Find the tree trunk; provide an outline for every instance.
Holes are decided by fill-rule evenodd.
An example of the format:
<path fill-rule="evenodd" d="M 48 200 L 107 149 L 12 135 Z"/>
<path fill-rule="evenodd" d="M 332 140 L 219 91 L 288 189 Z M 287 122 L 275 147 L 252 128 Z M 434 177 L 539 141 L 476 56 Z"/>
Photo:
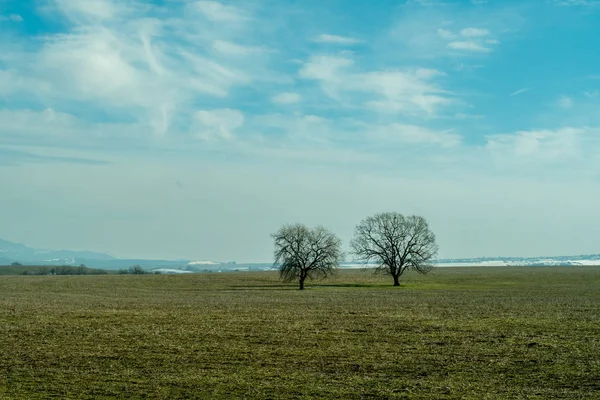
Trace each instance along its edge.
<path fill-rule="evenodd" d="M 299 282 L 300 284 L 299 290 L 300 288 L 300 290 L 304 290 L 304 286 L 305 278 L 303 277 L 301 277 Z"/>
<path fill-rule="evenodd" d="M 394 285 L 392 286 L 400 286 L 399 280 L 399 276 L 397 275 L 395 275 L 393 276 L 394 280 Z"/>

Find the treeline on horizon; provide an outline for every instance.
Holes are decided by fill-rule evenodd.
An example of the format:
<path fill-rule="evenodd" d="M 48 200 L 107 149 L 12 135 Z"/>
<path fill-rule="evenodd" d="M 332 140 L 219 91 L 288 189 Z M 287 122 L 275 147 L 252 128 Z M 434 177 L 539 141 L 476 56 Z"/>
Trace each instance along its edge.
<path fill-rule="evenodd" d="M 108 270 L 89 268 L 84 265 L 74 266 L 24 266 L 14 262 L 11 266 L 0 266 L 0 275 L 36 275 L 40 276 L 49 275 L 105 275 L 110 274 Z"/>
<path fill-rule="evenodd" d="M 132 266 L 127 269 L 113 270 L 100 269 L 90 268 L 82 264 L 78 266 L 70 266 L 66 265 L 60 266 L 25 266 L 17 262 L 14 262 L 10 265 L 0 266 L 0 275 L 33 275 L 37 276 L 60 275 L 99 275 L 118 274 L 122 275 L 127 274 L 137 275 L 146 274 L 157 274 L 157 272 L 149 271 L 144 269 L 139 265 Z"/>

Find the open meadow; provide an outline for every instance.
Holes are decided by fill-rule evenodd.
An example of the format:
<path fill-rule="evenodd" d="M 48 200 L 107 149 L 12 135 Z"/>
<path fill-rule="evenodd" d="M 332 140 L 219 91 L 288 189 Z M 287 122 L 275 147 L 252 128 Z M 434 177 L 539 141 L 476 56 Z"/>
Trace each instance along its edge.
<path fill-rule="evenodd" d="M 0 276 L 0 399 L 204 398 L 209 399 L 347 398 L 396 399 L 600 399 L 600 267 L 530 267 L 524 268 L 440 268 L 425 276 L 410 274 L 403 276 L 402 287 L 391 287 L 392 279 L 360 270 L 342 270 L 332 279 L 308 283 L 306 291 L 297 291 L 297 285 L 279 283 L 277 272 L 176 275 L 32 276 Z"/>

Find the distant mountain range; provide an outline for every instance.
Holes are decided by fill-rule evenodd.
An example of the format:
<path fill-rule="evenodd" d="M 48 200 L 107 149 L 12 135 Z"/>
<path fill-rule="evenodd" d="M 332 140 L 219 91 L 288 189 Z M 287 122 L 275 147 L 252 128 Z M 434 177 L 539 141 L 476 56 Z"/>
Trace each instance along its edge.
<path fill-rule="evenodd" d="M 187 266 L 189 260 L 165 260 L 123 259 L 117 258 L 105 253 L 85 251 L 59 250 L 55 250 L 39 249 L 16 243 L 0 239 L 0 265 L 8 265 L 15 262 L 25 265 L 79 265 L 83 264 L 92 268 L 115 269 L 127 268 L 133 265 L 140 265 L 145 268 L 176 268 Z"/>
<path fill-rule="evenodd" d="M 15 243 L 0 239 L 0 257 L 15 260 L 34 261 L 38 262 L 43 261 L 50 261 L 57 260 L 57 261 L 77 259 L 109 260 L 113 260 L 117 258 L 103 253 L 83 251 L 59 250 L 49 250 L 32 248 L 21 244 Z"/>
<path fill-rule="evenodd" d="M 263 270 L 273 268 L 271 263 L 240 263 L 230 262 L 222 263 L 210 261 L 175 260 L 120 259 L 104 253 L 84 251 L 38 249 L 0 239 L 0 265 L 8 265 L 14 262 L 18 262 L 24 265 L 85 265 L 92 268 L 115 269 L 127 268 L 133 265 L 139 265 L 146 269 L 161 269 L 173 271 L 206 272 L 210 271 L 214 272 L 232 270 Z M 495 257 L 452 259 L 439 259 L 436 264 L 441 267 L 476 266 L 555 266 L 600 265 L 600 253 L 590 255 L 545 257 Z M 348 262 L 343 264 L 342 267 L 349 268 L 358 268 L 360 264 Z"/>

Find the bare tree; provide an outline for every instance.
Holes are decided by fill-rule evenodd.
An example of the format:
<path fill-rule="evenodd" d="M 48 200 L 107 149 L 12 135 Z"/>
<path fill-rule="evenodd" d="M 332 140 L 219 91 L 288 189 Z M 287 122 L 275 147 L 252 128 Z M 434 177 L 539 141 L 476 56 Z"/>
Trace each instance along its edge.
<path fill-rule="evenodd" d="M 145 274 L 148 272 L 144 270 L 141 265 L 138 264 L 130 267 L 129 268 L 128 273 L 131 274 Z"/>
<path fill-rule="evenodd" d="M 304 290 L 305 279 L 325 278 L 334 272 L 343 256 L 341 249 L 341 241 L 337 236 L 321 226 L 311 229 L 301 224 L 282 226 L 276 233 L 272 235 L 275 243 L 274 264 L 279 266 L 280 276 L 285 282 L 299 280 L 300 290 Z"/>
<path fill-rule="evenodd" d="M 429 228 L 428 224 L 424 218 L 419 216 L 406 216 L 393 212 L 387 212 L 374 215 L 363 220 L 355 229 L 354 237 L 350 244 L 352 252 L 357 259 L 365 263 L 374 262 L 378 263 L 376 271 L 393 277 L 395 286 L 399 286 L 399 278 L 407 270 L 414 270 L 422 274 L 429 272 L 433 267 L 430 262 L 437 254 L 438 247 L 435 242 L 435 235 Z"/>

